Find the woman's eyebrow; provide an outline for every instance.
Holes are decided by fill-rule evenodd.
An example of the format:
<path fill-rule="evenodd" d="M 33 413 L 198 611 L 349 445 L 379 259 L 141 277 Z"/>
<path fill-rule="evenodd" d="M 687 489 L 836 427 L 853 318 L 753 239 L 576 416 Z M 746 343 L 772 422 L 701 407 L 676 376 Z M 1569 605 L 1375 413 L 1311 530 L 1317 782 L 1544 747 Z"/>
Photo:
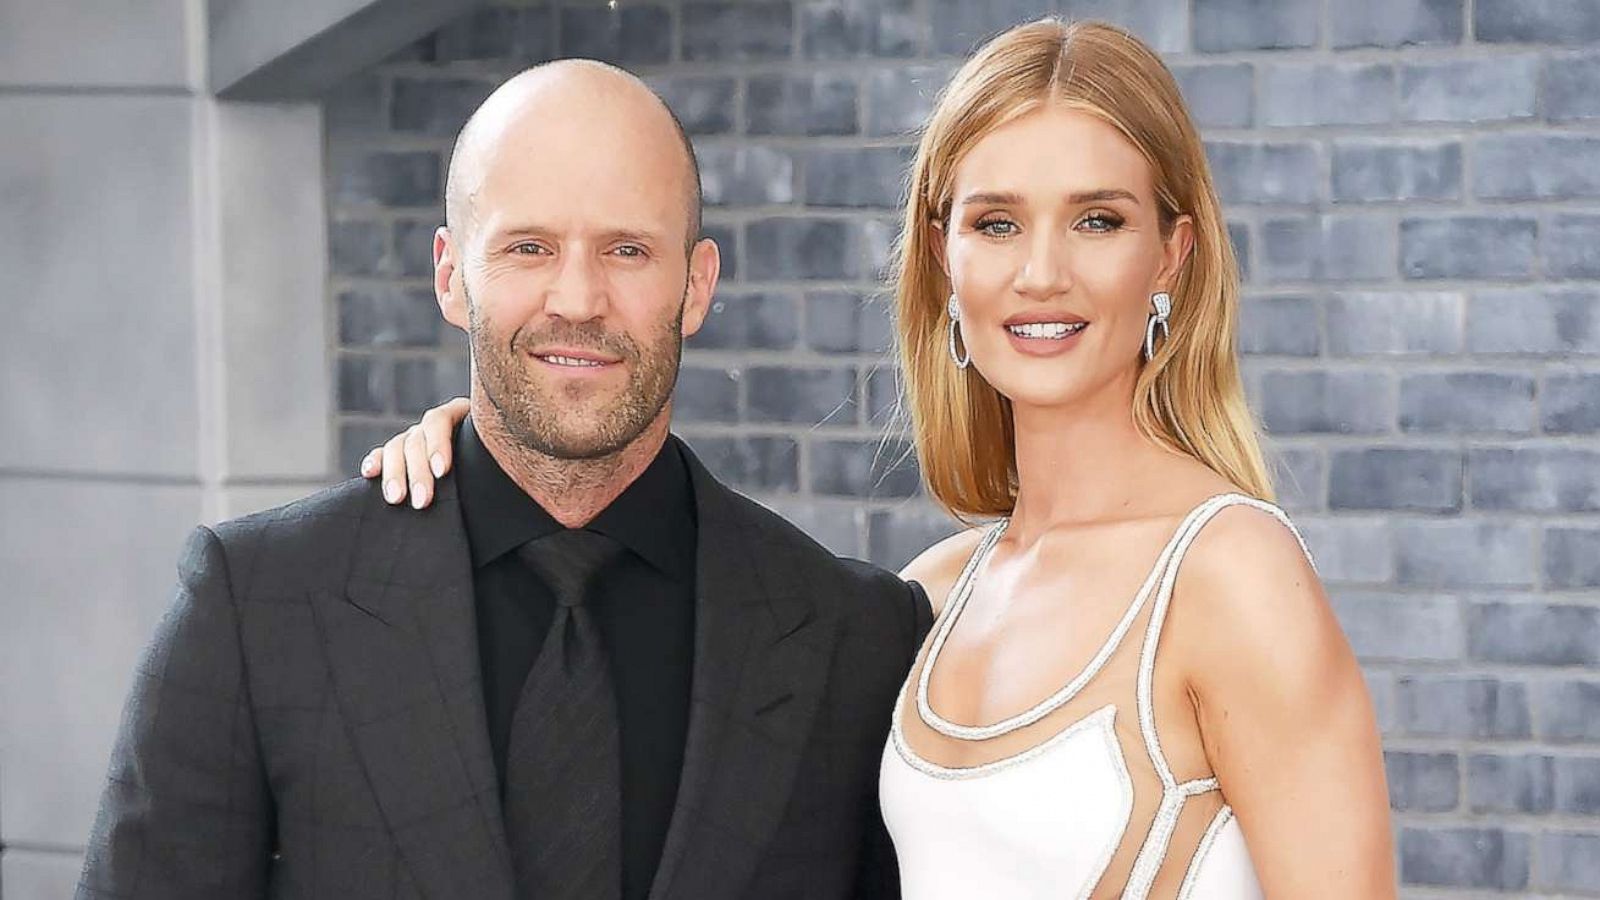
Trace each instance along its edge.
<path fill-rule="evenodd" d="M 1139 201 L 1136 195 L 1127 190 L 1119 188 L 1101 188 L 1073 193 L 1067 197 L 1069 204 L 1079 204 L 1117 200 L 1128 200 L 1137 205 Z M 961 206 L 980 205 L 1020 205 L 1023 201 L 1019 194 L 1008 192 L 977 191 L 966 195 L 960 202 Z"/>
<path fill-rule="evenodd" d="M 1116 188 L 1104 188 L 1076 193 L 1069 196 L 1069 203 L 1078 204 L 1124 199 L 1132 202 L 1136 205 L 1140 202 L 1135 194 L 1124 189 Z"/>
<path fill-rule="evenodd" d="M 999 192 L 979 191 L 967 194 L 961 201 L 960 205 L 965 206 L 985 204 L 986 205 L 1019 205 L 1022 201 L 1019 194 L 1007 192 Z"/>

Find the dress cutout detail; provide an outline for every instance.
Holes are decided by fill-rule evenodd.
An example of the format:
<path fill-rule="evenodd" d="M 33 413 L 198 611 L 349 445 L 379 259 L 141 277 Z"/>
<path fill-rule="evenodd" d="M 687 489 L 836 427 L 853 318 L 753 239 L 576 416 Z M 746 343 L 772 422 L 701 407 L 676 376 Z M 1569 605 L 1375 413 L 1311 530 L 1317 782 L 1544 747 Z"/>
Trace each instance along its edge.
<path fill-rule="evenodd" d="M 940 717 L 929 695 L 932 671 L 972 594 L 979 576 L 1009 522 L 1001 519 L 984 535 L 955 583 L 923 657 L 899 694 L 881 769 L 880 801 L 899 856 L 905 900 L 951 900 L 975 896 L 1004 898 L 1121 897 L 1130 900 L 1257 900 L 1263 895 L 1241 831 L 1213 776 L 1177 781 L 1161 745 L 1156 725 L 1154 675 L 1159 640 L 1183 557 L 1206 524 L 1227 506 L 1246 505 L 1267 512 L 1289 528 L 1310 560 L 1303 538 L 1277 505 L 1231 492 L 1206 499 L 1181 520 L 1121 617 L 1085 664 L 1062 688 L 1025 710 L 989 724 L 962 724 Z M 1005 746 L 1007 736 L 1042 736 L 1025 747 L 970 766 L 946 766 L 924 757 L 906 740 L 905 723 L 914 714 L 933 732 L 929 740 L 949 739 L 976 747 Z M 1131 700 L 1137 718 L 1119 723 L 1118 711 Z M 1142 634 L 1142 641 L 1128 643 L 1128 634 Z"/>

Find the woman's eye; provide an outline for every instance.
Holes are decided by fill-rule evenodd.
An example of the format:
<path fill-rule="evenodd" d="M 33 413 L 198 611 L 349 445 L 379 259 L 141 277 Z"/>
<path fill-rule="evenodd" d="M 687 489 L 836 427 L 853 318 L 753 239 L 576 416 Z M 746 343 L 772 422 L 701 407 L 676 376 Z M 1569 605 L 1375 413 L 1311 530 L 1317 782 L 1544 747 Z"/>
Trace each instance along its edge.
<path fill-rule="evenodd" d="M 1113 231 L 1121 227 L 1124 222 L 1118 217 L 1105 213 L 1091 213 L 1082 220 L 1088 230 L 1096 232 L 1106 232 Z"/>
<path fill-rule="evenodd" d="M 977 222 L 974 228 L 979 232 L 992 237 L 1005 237 L 1016 234 L 1017 224 L 1008 220 L 996 219 Z"/>

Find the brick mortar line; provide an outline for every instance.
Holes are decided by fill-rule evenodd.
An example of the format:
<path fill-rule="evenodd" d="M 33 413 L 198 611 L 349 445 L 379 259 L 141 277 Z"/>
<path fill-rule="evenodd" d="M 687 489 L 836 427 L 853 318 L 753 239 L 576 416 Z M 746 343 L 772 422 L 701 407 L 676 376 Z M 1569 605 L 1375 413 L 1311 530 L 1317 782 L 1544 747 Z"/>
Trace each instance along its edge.
<path fill-rule="evenodd" d="M 1533 833 L 1547 833 L 1554 830 L 1575 830 L 1585 832 L 1595 832 L 1597 823 L 1593 817 L 1584 822 L 1583 813 L 1543 813 L 1475 811 L 1464 804 L 1460 807 L 1444 810 L 1408 809 L 1391 811 L 1395 824 L 1402 828 L 1473 827 L 1487 825 L 1497 830 L 1521 834 L 1532 828 Z"/>
<path fill-rule="evenodd" d="M 1494 213 L 1514 212 L 1518 220 L 1536 219 L 1541 214 L 1584 214 L 1600 217 L 1600 194 L 1593 198 L 1545 199 L 1496 199 L 1478 207 L 1459 206 L 1453 201 L 1387 201 L 1331 204 L 1320 201 L 1297 204 L 1230 204 L 1236 215 L 1227 224 L 1240 225 L 1248 222 L 1245 212 L 1257 218 L 1282 221 L 1353 218 L 1385 223 L 1398 235 L 1398 226 L 1405 221 L 1443 222 L 1492 218 Z M 892 206 L 842 206 L 812 205 L 801 201 L 745 205 L 709 204 L 704 208 L 706 225 L 746 225 L 768 219 L 851 222 L 886 226 L 898 231 L 900 208 Z M 1600 280 L 1600 276 L 1567 276 L 1543 277 L 1535 272 L 1520 278 L 1453 279 L 1446 277 L 1405 277 L 1398 268 L 1392 278 L 1326 279 L 1267 279 L 1255 271 L 1261 262 L 1253 259 L 1252 274 L 1246 284 L 1271 286 L 1338 285 L 1354 286 L 1391 284 L 1426 285 L 1459 281 L 1489 287 L 1498 285 L 1521 286 L 1532 284 L 1589 284 Z M 329 211 L 332 223 L 415 224 L 443 224 L 442 206 L 421 204 L 400 206 L 371 202 L 338 201 Z M 1398 215 L 1402 210 L 1420 210 L 1416 215 Z"/>
<path fill-rule="evenodd" d="M 1392 368 L 1373 373 L 1413 374 L 1429 365 L 1437 365 L 1440 372 L 1547 375 L 1579 375 L 1596 374 L 1591 369 L 1600 359 L 1600 354 L 1577 354 L 1554 352 L 1547 354 L 1495 354 L 1482 352 L 1432 355 L 1422 353 L 1385 355 L 1379 354 L 1349 354 L 1318 356 L 1249 353 L 1239 355 L 1243 365 L 1258 374 L 1270 371 L 1340 371 L 1343 364 L 1381 364 Z M 1318 361 L 1342 365 L 1314 365 Z"/>
<path fill-rule="evenodd" d="M 684 31 L 684 27 L 681 2 L 670 3 L 670 20 L 671 24 L 670 47 L 669 53 L 672 65 L 681 65 L 683 61 L 682 47 Z"/>
<path fill-rule="evenodd" d="M 1259 123 L 1249 126 L 1200 126 L 1205 143 L 1286 144 L 1307 144 L 1328 139 L 1353 145 L 1418 142 L 1428 139 L 1443 141 L 1461 141 L 1480 136 L 1547 134 L 1572 137 L 1594 137 L 1600 125 L 1600 117 L 1555 120 L 1516 116 L 1477 120 L 1417 120 L 1397 118 L 1388 121 L 1283 125 Z M 728 140 L 757 146 L 785 141 L 802 146 L 830 147 L 834 145 L 874 147 L 916 145 L 915 132 L 873 133 L 863 126 L 859 131 L 845 134 L 825 133 L 813 134 L 751 133 L 736 123 L 733 130 L 690 134 L 696 142 Z M 453 137 L 389 128 L 380 129 L 356 128 L 335 132 L 338 137 L 353 137 L 356 150 L 386 141 L 403 141 L 419 150 L 449 151 Z M 736 82 L 741 88 L 748 83 L 742 79 Z"/>
<path fill-rule="evenodd" d="M 1478 352 L 1454 354 L 1344 354 L 1313 357 L 1283 354 L 1240 354 L 1240 360 L 1250 360 L 1249 365 L 1259 374 L 1274 372 L 1310 372 L 1378 374 L 1407 376 L 1418 374 L 1538 374 L 1529 368 L 1545 362 L 1552 365 L 1581 364 L 1588 353 L 1574 359 L 1574 354 L 1495 354 Z M 1600 352 L 1592 354 L 1594 362 L 1600 363 Z M 1386 366 L 1391 368 L 1374 370 L 1374 366 Z"/>
<path fill-rule="evenodd" d="M 1468 301 L 1482 292 L 1514 292 L 1523 291 L 1588 294 L 1600 298 L 1600 280 L 1567 279 L 1559 281 L 1487 282 L 1435 281 L 1387 282 L 1306 282 L 1252 283 L 1242 286 L 1239 298 L 1250 301 L 1290 298 L 1323 300 L 1344 295 L 1457 295 Z M 719 293 L 794 292 L 855 292 L 873 296 L 887 294 L 891 287 L 887 282 L 832 278 L 747 280 L 741 271 L 738 277 L 720 282 Z M 405 275 L 363 274 L 335 271 L 330 276 L 340 289 L 385 287 L 432 290 L 431 274 Z M 1519 356 L 1538 357 L 1544 354 L 1476 351 L 1480 355 L 1510 357 Z M 1390 351 L 1393 356 L 1417 356 L 1440 351 Z M 385 223 L 364 219 L 350 219 L 335 224 L 359 222 Z M 1292 354 L 1240 354 L 1244 356 L 1296 356 Z M 1587 355 L 1583 350 L 1559 351 L 1568 355 Z"/>
<path fill-rule="evenodd" d="M 1597 833 L 1596 823 L 1592 818 L 1586 822 L 1579 813 L 1551 814 L 1547 820 L 1536 818 L 1543 814 L 1484 812 L 1473 812 L 1468 809 L 1438 811 L 1412 810 L 1392 810 L 1392 817 L 1396 827 L 1425 830 L 1436 830 L 1441 828 L 1462 827 L 1501 831 L 1511 834 L 1537 835 L 1558 832 Z M 1528 896 L 1519 892 L 1518 897 Z M 1592 893 L 1581 896 L 1592 897 Z"/>
<path fill-rule="evenodd" d="M 1513 759 L 1530 756 L 1546 757 L 1559 762 L 1600 762 L 1600 757 L 1592 749 L 1585 751 L 1582 747 L 1551 750 L 1540 745 L 1523 748 L 1506 748 L 1497 745 L 1489 749 L 1483 749 L 1470 742 L 1464 743 L 1459 739 L 1440 738 L 1432 740 L 1399 737 L 1392 740 L 1392 746 L 1386 744 L 1385 751 L 1412 754 L 1447 754 L 1460 755 L 1465 762 L 1475 755 L 1500 759 Z M 1484 812 L 1477 815 L 1510 815 L 1513 813 L 1498 813 Z M 1468 783 L 1471 778 L 1463 777 L 1461 782 Z"/>
<path fill-rule="evenodd" d="M 1441 589 L 1387 584 L 1360 584 L 1324 579 L 1323 583 L 1335 605 L 1361 599 L 1381 604 L 1389 600 L 1401 605 L 1425 600 L 1441 601 L 1444 605 L 1458 607 L 1448 615 L 1455 617 L 1469 615 L 1473 608 L 1491 606 L 1526 608 L 1554 607 L 1559 608 L 1574 608 L 1600 611 L 1600 601 L 1592 589 L 1555 589 L 1536 592 L 1526 589 L 1501 589 L 1501 594 L 1492 589 L 1480 589 L 1442 593 Z M 1428 661 L 1369 655 L 1361 657 L 1363 664 L 1375 672 L 1397 671 L 1386 667 L 1435 664 L 1452 666 L 1483 661 L 1464 654 L 1451 660 Z M 1583 671 L 1594 671 L 1595 665 L 1573 664 Z M 1534 668 L 1545 668 L 1530 663 L 1506 665 L 1527 665 Z M 1444 671 L 1458 671 L 1452 667 Z"/>
<path fill-rule="evenodd" d="M 1221 68 L 1246 64 L 1271 70 L 1342 69 L 1389 67 L 1394 70 L 1458 63 L 1530 60 L 1540 64 L 1539 78 L 1546 62 L 1600 57 L 1600 51 L 1580 45 L 1525 43 L 1465 43 L 1334 48 L 1259 48 L 1219 51 L 1157 52 L 1169 70 Z M 872 75 L 911 67 L 956 70 L 969 56 L 965 54 L 928 52 L 911 55 L 877 55 L 868 53 L 836 58 L 813 57 L 797 54 L 798 40 L 788 57 L 684 59 L 679 54 L 665 62 L 635 61 L 618 64 L 642 78 L 791 75 Z M 424 60 L 386 60 L 374 66 L 372 72 L 393 77 L 443 81 L 500 81 L 546 59 L 532 56 L 452 59 L 432 62 Z M 550 59 L 560 59 L 565 51 L 557 47 Z"/>
<path fill-rule="evenodd" d="M 1481 198 L 1482 206 L 1466 207 L 1458 200 L 1309 201 L 1302 203 L 1264 203 L 1234 202 L 1226 205 L 1235 212 L 1227 225 L 1246 225 L 1254 218 L 1281 221 L 1300 221 L 1322 219 L 1362 219 L 1385 224 L 1398 235 L 1398 226 L 1405 221 L 1430 222 L 1483 219 L 1495 213 L 1514 212 L 1520 220 L 1558 214 L 1600 216 L 1600 193 L 1593 197 L 1543 198 Z M 869 223 L 898 229 L 902 209 L 897 205 L 827 205 L 797 201 L 749 204 L 709 203 L 704 207 L 706 225 L 736 225 L 771 219 L 825 220 Z M 426 204 L 390 205 L 378 200 L 338 200 L 328 208 L 331 221 L 341 224 L 350 222 L 443 224 L 442 199 Z M 1469 279 L 1474 284 L 1595 282 L 1600 276 L 1557 276 L 1546 278 L 1535 272 L 1523 278 Z M 1247 280 L 1252 284 L 1352 284 L 1384 283 L 1386 279 L 1266 279 L 1257 275 Z M 1393 279 L 1410 285 L 1452 281 L 1446 277 L 1407 277 L 1399 273 Z M 804 191 L 803 180 L 796 175 L 797 197 Z M 796 172 L 804 173 L 806 160 L 797 160 Z M 882 149 L 874 146 L 842 149 Z"/>
<path fill-rule="evenodd" d="M 1386 69 L 1397 75 L 1408 70 L 1433 70 L 1458 64 L 1501 61 L 1528 61 L 1536 63 L 1536 91 L 1550 62 L 1569 62 L 1600 58 L 1600 50 L 1577 45 L 1510 45 L 1499 51 L 1461 50 L 1461 46 L 1438 45 L 1397 48 L 1354 48 L 1323 55 L 1304 50 L 1250 50 L 1209 53 L 1159 54 L 1173 75 L 1249 66 L 1260 74 L 1329 70 Z M 862 56 L 838 59 L 703 59 L 662 62 L 618 62 L 623 67 L 644 80 L 682 78 L 838 77 L 843 79 L 895 75 L 914 69 L 954 74 L 966 56 Z M 375 76 L 411 82 L 476 83 L 491 86 L 544 59 L 497 58 L 432 62 L 413 60 L 382 62 L 369 71 Z M 116 93 L 145 93 L 153 88 L 130 88 Z M 18 86 L 17 90 L 43 90 L 44 86 Z M 104 93 L 104 88 L 88 88 L 88 93 Z"/>
<path fill-rule="evenodd" d="M 1559 665 L 1542 665 L 1534 663 L 1496 662 L 1465 656 L 1455 659 L 1427 660 L 1400 660 L 1378 657 L 1359 657 L 1362 664 L 1373 672 L 1403 676 L 1447 676 L 1464 680 L 1491 678 L 1532 686 L 1537 686 L 1575 681 L 1600 685 L 1600 673 L 1596 673 L 1596 664 L 1578 663 Z M 1474 739 L 1513 742 L 1568 744 L 1592 744 L 1600 748 L 1600 736 L 1586 741 L 1557 741 L 1541 736 L 1541 728 L 1531 727 L 1530 737 L 1482 737 Z M 1425 734 L 1415 736 L 1422 738 L 1431 737 Z M 1434 737 L 1456 737 L 1449 735 L 1439 735 Z M 1573 604 L 1551 604 L 1561 606 Z"/>
<path fill-rule="evenodd" d="M 1554 684 L 1583 683 L 1600 686 L 1600 673 L 1594 665 L 1578 664 L 1551 666 L 1528 663 L 1499 663 L 1464 657 L 1435 660 L 1401 660 L 1389 658 L 1365 657 L 1360 659 L 1368 676 L 1413 677 L 1430 677 L 1435 681 L 1471 681 L 1489 678 L 1501 680 L 1516 679 L 1516 683 L 1536 687 Z M 1531 729 L 1527 736 L 1467 736 L 1475 740 L 1495 741 L 1501 743 L 1545 743 L 1571 745 L 1600 745 L 1600 736 L 1585 740 L 1554 739 L 1540 734 L 1536 729 Z M 1399 734 L 1395 736 L 1437 739 L 1461 739 L 1461 735 Z"/>

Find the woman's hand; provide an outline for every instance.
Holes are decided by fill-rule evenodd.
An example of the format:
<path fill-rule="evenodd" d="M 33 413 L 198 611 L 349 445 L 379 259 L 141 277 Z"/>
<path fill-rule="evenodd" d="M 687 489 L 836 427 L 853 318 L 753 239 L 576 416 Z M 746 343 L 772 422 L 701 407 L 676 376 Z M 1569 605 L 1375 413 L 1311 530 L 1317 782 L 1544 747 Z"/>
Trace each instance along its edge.
<path fill-rule="evenodd" d="M 374 448 L 362 461 L 359 472 L 368 479 L 381 476 L 385 500 L 392 505 L 399 505 L 410 494 L 412 508 L 421 509 L 432 503 L 434 480 L 447 473 L 452 465 L 452 433 L 468 414 L 470 405 L 466 397 L 457 397 L 426 411 L 419 422 L 393 437 L 381 447 Z"/>

